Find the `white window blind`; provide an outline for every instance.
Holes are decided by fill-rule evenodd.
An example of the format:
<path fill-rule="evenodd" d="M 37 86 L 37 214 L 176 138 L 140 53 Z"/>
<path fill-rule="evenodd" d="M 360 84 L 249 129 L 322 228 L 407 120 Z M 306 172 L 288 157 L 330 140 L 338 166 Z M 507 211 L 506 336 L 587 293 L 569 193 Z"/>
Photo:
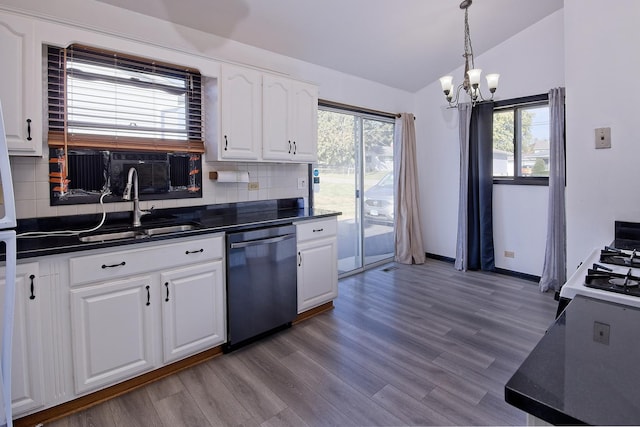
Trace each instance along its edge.
<path fill-rule="evenodd" d="M 160 151 L 203 152 L 201 76 L 198 70 L 79 45 L 72 45 L 66 48 L 48 47 L 48 82 L 49 146 Z"/>

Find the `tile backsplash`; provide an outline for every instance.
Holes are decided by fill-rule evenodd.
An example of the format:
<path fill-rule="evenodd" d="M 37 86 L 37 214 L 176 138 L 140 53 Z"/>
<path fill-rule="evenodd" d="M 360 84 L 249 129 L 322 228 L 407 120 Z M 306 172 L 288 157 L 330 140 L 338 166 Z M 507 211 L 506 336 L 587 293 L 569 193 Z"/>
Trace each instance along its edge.
<path fill-rule="evenodd" d="M 297 181 L 299 177 L 307 177 L 307 164 L 211 162 L 203 161 L 203 197 L 199 199 L 178 199 L 141 201 L 141 208 L 147 209 L 153 206 L 157 209 L 179 207 L 286 198 L 303 197 L 308 195 L 308 189 L 297 189 Z M 11 163 L 16 205 L 17 217 L 21 219 L 28 218 L 75 215 L 79 214 L 102 213 L 100 204 L 90 204 L 63 206 L 50 206 L 49 183 L 49 166 L 47 158 L 21 157 L 11 157 Z M 258 190 L 249 190 L 248 183 L 219 183 L 208 178 L 210 171 L 245 171 L 249 173 L 251 183 L 258 183 Z M 107 212 L 131 211 L 131 201 L 121 203 L 109 203 L 104 205 Z"/>

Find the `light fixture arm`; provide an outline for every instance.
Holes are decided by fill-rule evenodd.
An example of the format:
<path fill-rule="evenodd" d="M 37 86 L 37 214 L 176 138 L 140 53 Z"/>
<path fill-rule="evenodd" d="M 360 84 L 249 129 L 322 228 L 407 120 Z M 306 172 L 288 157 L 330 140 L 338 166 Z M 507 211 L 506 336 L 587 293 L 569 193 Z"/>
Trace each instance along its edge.
<path fill-rule="evenodd" d="M 468 94 L 470 98 L 472 106 L 474 106 L 479 102 L 488 101 L 493 100 L 493 95 L 496 90 L 490 91 L 491 95 L 489 98 L 485 98 L 479 85 L 475 90 L 472 88 L 468 91 L 464 86 L 464 84 L 459 84 L 455 91 L 455 98 L 451 92 L 449 97 L 445 93 L 448 104 L 448 108 L 457 108 L 458 104 L 461 99 L 460 96 L 461 92 Z"/>

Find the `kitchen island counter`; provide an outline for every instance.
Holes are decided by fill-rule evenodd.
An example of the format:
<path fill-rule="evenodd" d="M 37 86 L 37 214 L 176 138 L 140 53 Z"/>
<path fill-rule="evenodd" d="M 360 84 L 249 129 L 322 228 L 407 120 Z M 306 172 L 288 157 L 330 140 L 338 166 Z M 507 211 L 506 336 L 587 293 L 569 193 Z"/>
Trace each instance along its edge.
<path fill-rule="evenodd" d="M 632 425 L 640 425 L 640 400 L 637 395 L 640 378 L 640 342 L 637 338 L 637 327 L 640 323 L 640 309 L 625 305 L 591 298 L 578 295 L 574 298 L 505 386 L 505 401 L 536 417 L 553 424 Z"/>

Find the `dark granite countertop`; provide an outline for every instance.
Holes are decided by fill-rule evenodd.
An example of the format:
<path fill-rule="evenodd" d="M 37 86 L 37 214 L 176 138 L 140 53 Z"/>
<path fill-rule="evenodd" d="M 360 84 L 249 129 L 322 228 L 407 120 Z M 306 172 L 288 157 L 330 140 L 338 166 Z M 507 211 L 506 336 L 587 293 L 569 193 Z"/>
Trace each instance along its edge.
<path fill-rule="evenodd" d="M 640 341 L 637 337 L 640 323 L 640 309 L 577 295 L 567 307 L 505 386 L 505 400 L 514 406 L 552 424 L 631 425 L 640 425 L 640 399 L 638 395 L 640 380 Z"/>
<path fill-rule="evenodd" d="M 138 244 L 153 241 L 220 232 L 230 232 L 260 227 L 289 224 L 295 221 L 308 220 L 341 215 L 337 212 L 318 209 L 298 208 L 298 199 L 278 200 L 202 206 L 158 210 L 142 218 L 142 228 L 184 224 L 190 224 L 195 226 L 193 230 L 150 237 L 142 239 L 130 238 L 116 240 L 95 242 L 81 242 L 77 236 L 54 236 L 31 238 L 19 237 L 17 243 L 17 258 L 21 259 L 109 247 Z M 18 220 L 17 235 L 32 232 L 47 232 L 63 230 L 82 230 L 94 228 L 100 221 L 102 214 Z M 98 230 L 80 235 L 97 234 L 125 230 L 135 230 L 131 225 L 130 212 L 108 213 L 106 223 Z M 4 260 L 4 253 L 0 253 L 0 260 Z"/>

